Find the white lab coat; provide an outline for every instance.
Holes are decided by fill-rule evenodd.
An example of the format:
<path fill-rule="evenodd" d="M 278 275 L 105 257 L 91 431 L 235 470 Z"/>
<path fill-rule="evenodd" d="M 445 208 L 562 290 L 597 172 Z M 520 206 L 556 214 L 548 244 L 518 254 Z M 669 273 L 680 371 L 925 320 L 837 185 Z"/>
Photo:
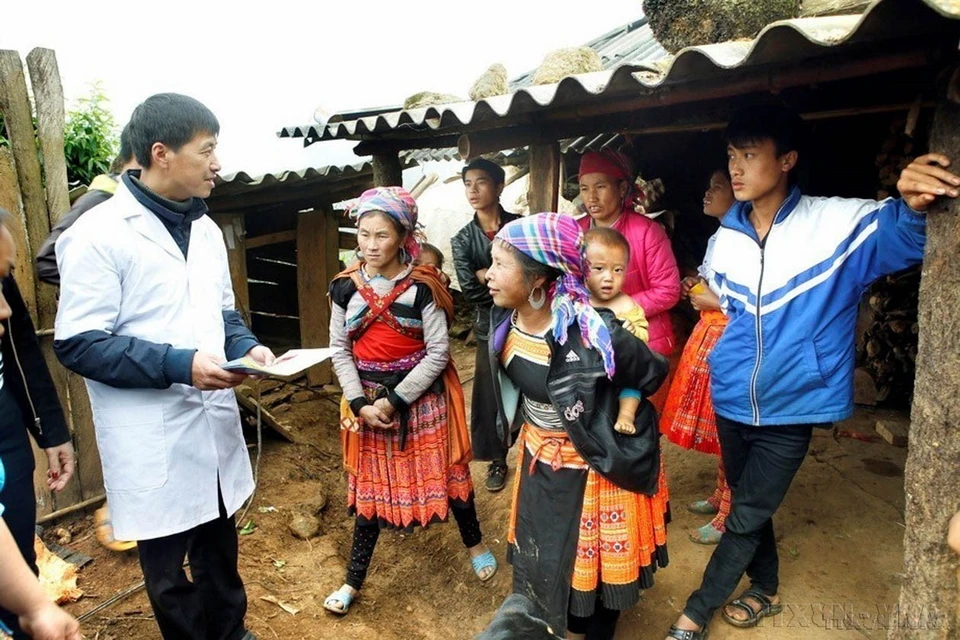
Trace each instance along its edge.
<path fill-rule="evenodd" d="M 222 310 L 235 308 L 224 240 L 218 226 L 206 215 L 193 223 L 187 260 L 161 221 L 137 201 L 121 181 L 113 198 L 85 213 L 56 243 L 56 257 L 63 280 L 54 336 L 59 340 L 94 330 L 223 355 L 225 338 Z M 87 383 L 107 493 L 116 539 L 145 540 L 182 532 L 218 517 L 218 478 L 227 514 L 234 514 L 252 493 L 254 485 L 249 457 L 242 434 L 237 404 L 233 390 L 203 391 L 179 383 L 165 389 L 118 389 L 89 379 Z"/>

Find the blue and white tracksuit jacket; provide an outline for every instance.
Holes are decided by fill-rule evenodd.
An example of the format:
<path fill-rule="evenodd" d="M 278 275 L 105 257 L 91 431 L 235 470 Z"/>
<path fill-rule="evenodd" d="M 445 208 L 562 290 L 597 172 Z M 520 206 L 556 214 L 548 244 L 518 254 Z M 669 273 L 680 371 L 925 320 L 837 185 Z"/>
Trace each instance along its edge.
<path fill-rule="evenodd" d="M 853 375 L 855 364 L 855 333 L 860 297 L 873 280 L 921 262 L 926 239 L 925 218 L 898 199 L 881 201 L 803 196 L 794 188 L 779 210 L 763 244 L 748 218 L 750 203 L 736 203 L 724 217 L 716 237 L 711 263 L 710 286 L 720 294 L 721 306 L 730 321 L 709 358 L 713 404 L 718 415 L 737 422 L 757 426 L 826 423 L 848 418 L 853 412 Z"/>

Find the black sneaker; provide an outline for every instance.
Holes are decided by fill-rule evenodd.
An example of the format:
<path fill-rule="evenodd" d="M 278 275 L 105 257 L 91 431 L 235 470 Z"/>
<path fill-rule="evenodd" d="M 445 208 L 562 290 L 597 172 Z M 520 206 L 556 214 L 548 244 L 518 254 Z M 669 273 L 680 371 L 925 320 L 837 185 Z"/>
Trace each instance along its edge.
<path fill-rule="evenodd" d="M 490 492 L 499 492 L 504 488 L 508 469 L 505 461 L 494 461 L 489 465 L 486 482 L 486 489 Z"/>

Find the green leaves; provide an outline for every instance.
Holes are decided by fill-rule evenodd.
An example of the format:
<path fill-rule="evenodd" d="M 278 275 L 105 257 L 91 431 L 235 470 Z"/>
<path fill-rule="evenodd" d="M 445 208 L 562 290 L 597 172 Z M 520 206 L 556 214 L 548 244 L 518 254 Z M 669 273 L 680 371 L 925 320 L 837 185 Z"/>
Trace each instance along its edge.
<path fill-rule="evenodd" d="M 116 123 L 111 112 L 104 106 L 109 102 L 98 84 L 94 84 L 89 95 L 77 100 L 77 107 L 67 113 L 64 134 L 64 150 L 67 166 L 68 182 L 72 185 L 76 183 L 89 184 L 98 174 L 107 173 L 118 146 L 116 131 Z"/>

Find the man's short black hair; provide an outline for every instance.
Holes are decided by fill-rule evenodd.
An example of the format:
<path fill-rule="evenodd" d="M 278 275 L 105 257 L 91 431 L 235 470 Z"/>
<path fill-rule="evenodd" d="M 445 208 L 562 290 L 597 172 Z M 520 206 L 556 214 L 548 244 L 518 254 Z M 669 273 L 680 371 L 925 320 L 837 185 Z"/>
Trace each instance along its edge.
<path fill-rule="evenodd" d="M 781 156 L 791 151 L 803 152 L 802 148 L 808 134 L 806 124 L 795 111 L 781 105 L 758 105 L 742 109 L 734 114 L 726 129 L 725 140 L 727 144 L 737 149 L 769 139 L 774 142 L 777 156 Z"/>
<path fill-rule="evenodd" d="M 500 185 L 505 183 L 505 172 L 503 168 L 492 161 L 481 158 L 477 158 L 469 162 L 462 170 L 462 178 L 465 182 L 467 172 L 473 170 L 477 170 L 485 172 L 493 182 L 495 186 Z"/>
<path fill-rule="evenodd" d="M 220 126 L 218 120 L 208 108 L 194 98 L 176 93 L 154 94 L 135 108 L 128 125 L 133 153 L 140 165 L 146 170 L 151 164 L 151 150 L 154 143 L 160 142 L 175 151 L 179 150 L 199 133 L 219 134 Z"/>
<path fill-rule="evenodd" d="M 120 137 L 120 148 L 118 154 L 112 162 L 109 169 L 110 173 L 117 174 L 121 172 L 122 168 L 131 162 L 134 158 L 134 154 L 130 136 L 130 127 L 129 123 L 123 127 Z"/>

